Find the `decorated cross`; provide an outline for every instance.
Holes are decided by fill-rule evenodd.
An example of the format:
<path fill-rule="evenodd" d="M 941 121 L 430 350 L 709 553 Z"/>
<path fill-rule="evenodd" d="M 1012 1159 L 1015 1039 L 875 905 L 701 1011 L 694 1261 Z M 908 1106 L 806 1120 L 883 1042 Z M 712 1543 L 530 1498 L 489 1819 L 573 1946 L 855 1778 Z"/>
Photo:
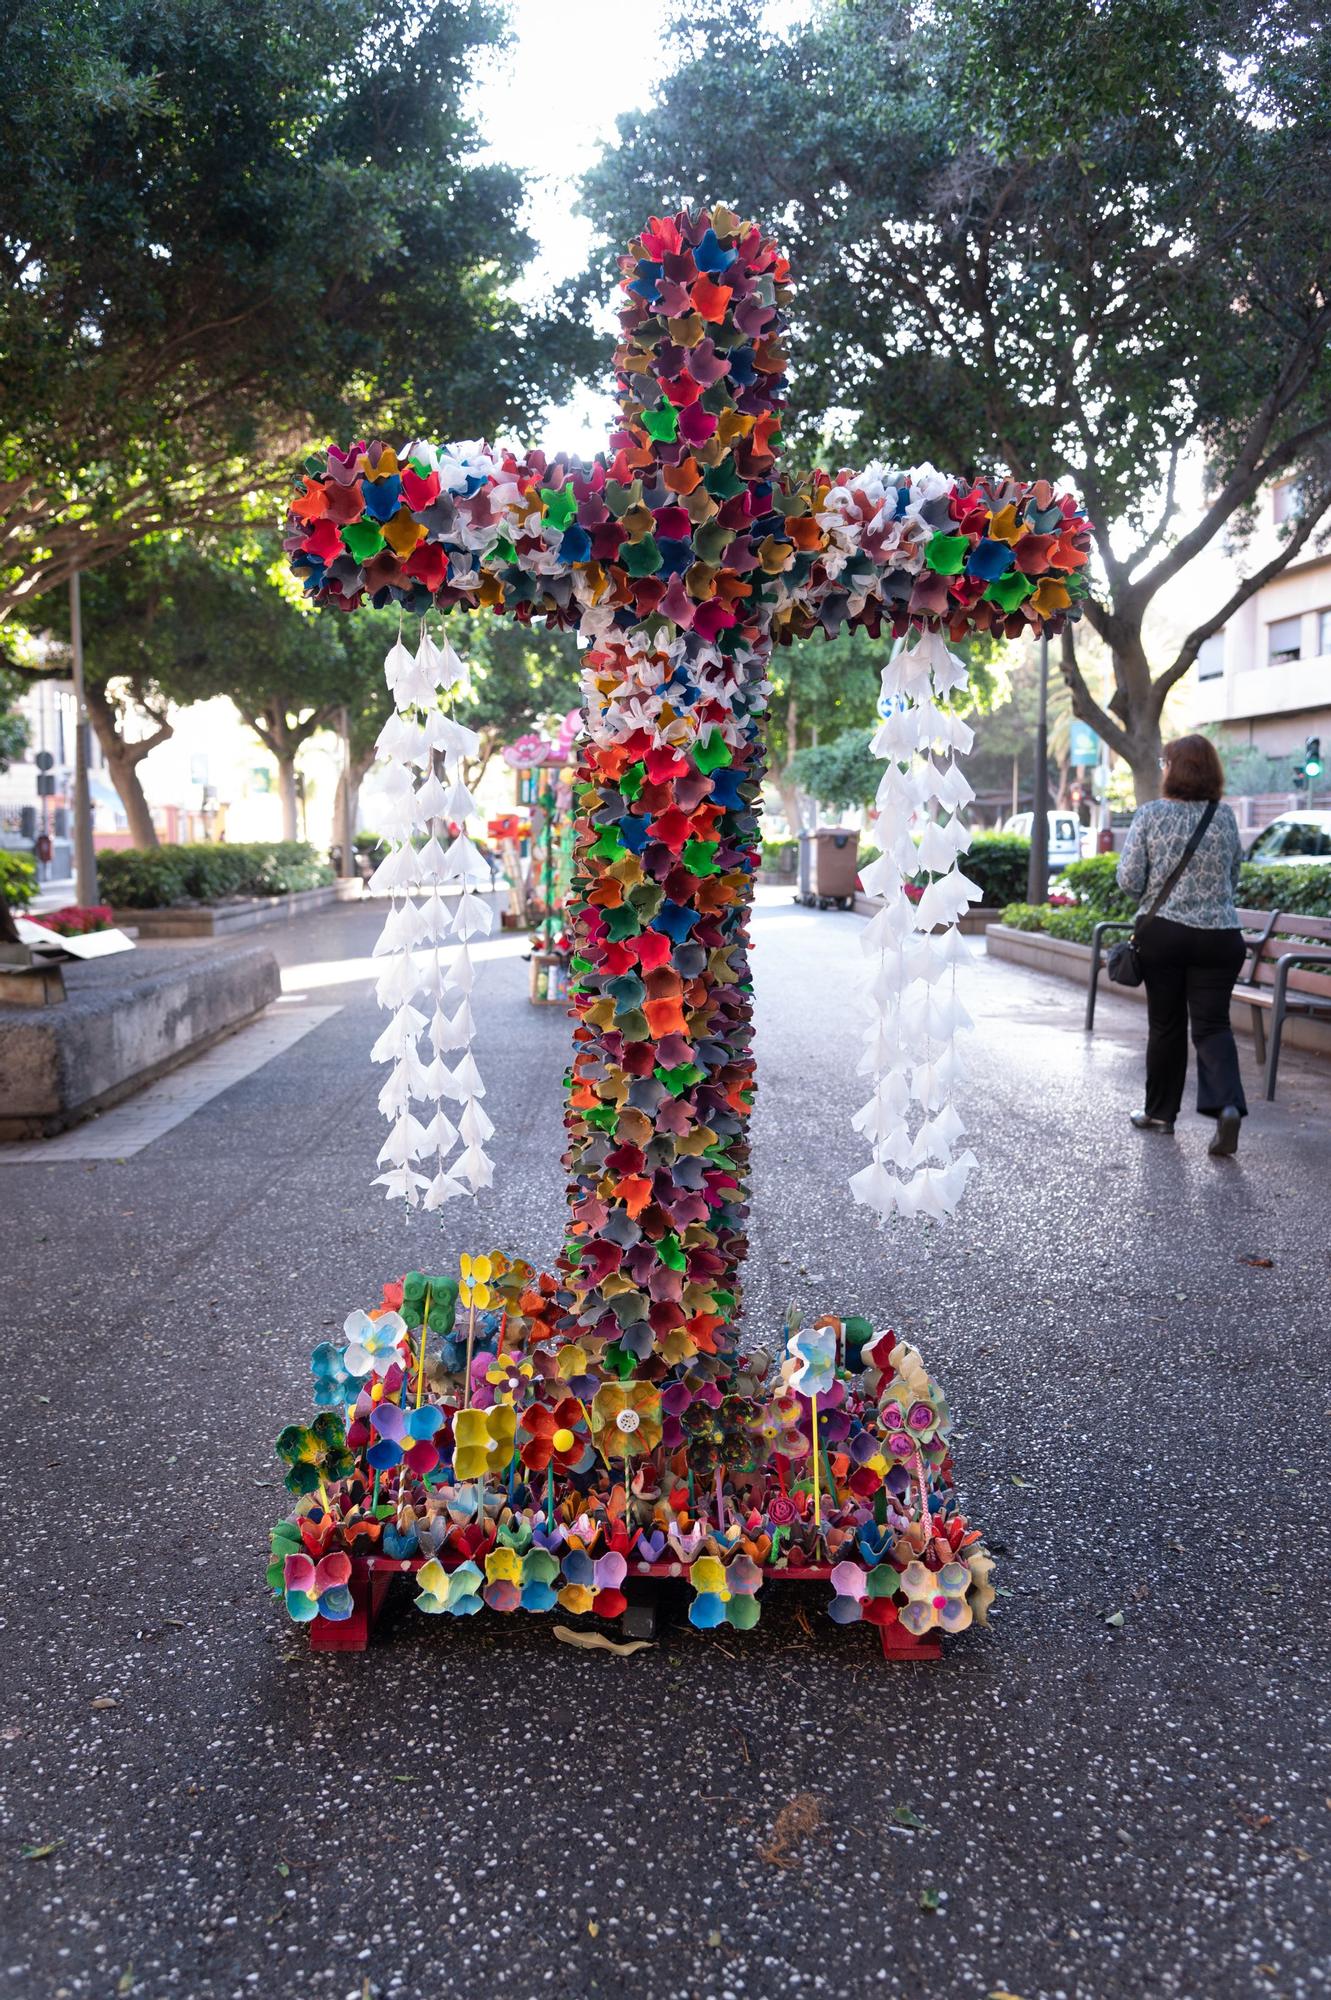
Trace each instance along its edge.
<path fill-rule="evenodd" d="M 464 445 L 354 445 L 310 460 L 289 517 L 290 562 L 319 606 L 399 605 L 406 615 L 479 610 L 578 630 L 585 647 L 573 922 L 575 1043 L 567 1100 L 570 1223 L 560 1267 L 561 1326 L 594 1374 L 662 1376 L 690 1366 L 722 1379 L 733 1361 L 748 1207 L 748 1124 L 754 1084 L 748 925 L 757 855 L 768 666 L 773 645 L 856 627 L 906 643 L 885 680 L 883 826 L 897 831 L 874 871 L 878 1006 L 861 1067 L 875 1091 L 859 1122 L 874 1151 L 855 1193 L 880 1211 L 949 1208 L 964 1176 L 945 1063 L 930 1058 L 955 1018 L 937 988 L 950 956 L 935 940 L 975 893 L 957 867 L 965 787 L 949 758 L 966 736 L 948 701 L 964 676 L 947 655 L 945 638 L 1058 632 L 1075 605 L 1089 540 L 1076 500 L 1041 481 L 953 481 L 930 470 L 777 473 L 786 366 L 787 261 L 759 228 L 721 207 L 651 221 L 622 261 L 617 425 L 594 463 Z M 451 1071 L 442 1053 L 468 1044 L 477 865 L 464 832 L 450 844 L 404 845 L 382 878 L 399 898 L 385 931 L 407 969 L 380 982 L 395 1017 L 377 1052 L 394 1063 L 381 1103 L 396 1123 L 386 1157 L 389 1190 L 434 1205 L 489 1178 L 480 1087 L 470 1053 Z M 424 628 L 414 657 L 399 641 L 387 665 L 399 703 L 385 745 L 405 766 L 466 748 L 442 701 L 457 669 Z M 402 828 L 431 832 L 467 802 L 430 773 L 413 798 L 404 779 Z M 413 947 L 449 934 L 460 944 L 450 971 L 414 972 Z M 935 799 L 949 818 L 929 820 L 919 851 L 891 814 Z M 461 1105 L 461 1163 L 442 1164 L 459 1135 L 442 1104 L 427 1124 L 409 1106 L 443 1096 Z M 920 866 L 931 879 L 914 914 L 902 891 Z M 914 778 L 905 762 L 919 748 L 947 754 Z M 903 1106 L 912 1095 L 925 1123 L 904 1139 Z"/>

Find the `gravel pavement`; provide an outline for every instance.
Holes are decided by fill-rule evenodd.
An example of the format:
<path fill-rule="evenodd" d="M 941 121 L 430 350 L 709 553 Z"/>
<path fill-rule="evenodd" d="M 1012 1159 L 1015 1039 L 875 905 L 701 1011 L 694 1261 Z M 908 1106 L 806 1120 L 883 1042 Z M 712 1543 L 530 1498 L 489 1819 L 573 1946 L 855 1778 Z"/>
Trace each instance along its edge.
<path fill-rule="evenodd" d="M 132 1995 L 315 2000 L 883 1995 L 902 2000 L 1316 1997 L 1331 1992 L 1327 1631 L 1331 1066 L 1291 1055 L 1276 1107 L 1257 1102 L 1236 1162 L 1214 1162 L 1190 1113 L 1173 1143 L 1135 1134 L 1145 1020 L 1130 1001 L 1106 1000 L 1094 1039 L 1082 1036 L 1074 988 L 977 955 L 966 995 L 979 1024 L 968 1109 L 982 1166 L 952 1227 L 875 1229 L 844 1191 L 855 1167 L 852 972 L 860 920 L 799 910 L 767 891 L 755 925 L 760 1071 L 747 1325 L 775 1331 L 786 1305 L 863 1312 L 918 1341 L 957 1409 L 959 1483 L 1001 1560 L 997 1622 L 950 1645 L 941 1666 L 886 1666 L 867 1628 L 837 1629 L 797 1588 L 775 1591 L 755 1633 L 704 1635 L 677 1621 L 629 1660 L 560 1646 L 546 1617 L 426 1620 L 393 1603 L 367 1656 L 314 1656 L 263 1586 L 267 1527 L 282 1509 L 272 1437 L 308 1406 L 308 1350 L 392 1275 L 497 1242 L 547 1264 L 560 1244 L 562 1014 L 529 1006 L 518 943 L 496 945 L 476 993 L 500 1184 L 471 1212 L 408 1219 L 367 1190 L 380 1134 L 367 959 L 380 913 L 348 905 L 270 932 L 293 999 L 342 1010 L 123 1163 L 0 1164 L 16 1533 L 0 1619 L 0 1994 L 33 2000 Z"/>

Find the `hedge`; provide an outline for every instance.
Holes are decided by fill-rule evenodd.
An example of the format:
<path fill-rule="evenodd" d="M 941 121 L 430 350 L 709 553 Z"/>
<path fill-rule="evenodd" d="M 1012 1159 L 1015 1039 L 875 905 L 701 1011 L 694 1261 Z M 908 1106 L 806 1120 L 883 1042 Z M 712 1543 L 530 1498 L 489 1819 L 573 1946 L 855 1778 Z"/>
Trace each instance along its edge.
<path fill-rule="evenodd" d="M 1059 881 L 1076 890 L 1081 900 L 1071 909 L 1014 902 L 1003 909 L 1002 922 L 1010 928 L 1042 932 L 1055 937 L 1089 943 L 1095 922 L 1128 919 L 1134 915 L 1136 899 L 1119 890 L 1111 878 L 1116 856 L 1095 856 L 1069 866 Z M 1268 865 L 1245 863 L 1241 867 L 1237 901 L 1240 907 L 1280 911 L 1292 915 L 1331 917 L 1331 863 L 1317 862 Z"/>
<path fill-rule="evenodd" d="M 958 859 L 962 871 L 981 888 L 983 904 L 988 907 L 1002 906 L 1024 895 L 1028 881 L 1030 842 L 1027 837 L 996 831 L 979 833 L 974 837 L 971 847 Z"/>
<path fill-rule="evenodd" d="M 0 892 L 11 909 L 25 910 L 36 894 L 37 881 L 35 864 L 27 855 L 10 849 L 0 849 Z"/>
<path fill-rule="evenodd" d="M 171 844 L 148 850 L 104 850 L 97 856 L 101 891 L 117 908 L 152 909 L 238 897 L 282 896 L 333 882 L 332 867 L 306 842 L 286 842 Z"/>

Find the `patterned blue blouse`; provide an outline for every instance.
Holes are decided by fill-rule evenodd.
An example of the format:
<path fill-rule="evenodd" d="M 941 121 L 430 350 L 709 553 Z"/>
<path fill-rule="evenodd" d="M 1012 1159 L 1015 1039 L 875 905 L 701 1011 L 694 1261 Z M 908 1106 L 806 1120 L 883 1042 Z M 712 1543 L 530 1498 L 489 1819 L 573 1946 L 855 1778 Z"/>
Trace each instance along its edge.
<path fill-rule="evenodd" d="M 1235 898 L 1243 855 L 1237 824 L 1230 806 L 1221 803 L 1187 868 L 1159 914 L 1182 925 L 1208 929 L 1232 929 L 1238 926 Z M 1132 820 L 1118 864 L 1117 879 L 1121 888 L 1140 899 L 1137 915 L 1141 917 L 1179 860 L 1205 809 L 1205 802 L 1158 799 L 1141 805 Z"/>

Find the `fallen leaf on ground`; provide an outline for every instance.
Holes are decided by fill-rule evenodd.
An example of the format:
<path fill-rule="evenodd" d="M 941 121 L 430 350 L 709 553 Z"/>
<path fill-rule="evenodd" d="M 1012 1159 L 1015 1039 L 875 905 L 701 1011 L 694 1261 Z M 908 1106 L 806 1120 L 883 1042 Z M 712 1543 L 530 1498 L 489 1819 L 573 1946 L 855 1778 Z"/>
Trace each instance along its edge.
<path fill-rule="evenodd" d="M 277 1873 L 284 1878 L 288 1877 L 290 1873 L 290 1865 L 284 1860 L 280 1860 L 275 1864 Z"/>
<path fill-rule="evenodd" d="M 596 1938 L 599 1934 L 600 1924 L 594 1920 L 589 1920 L 587 1926 L 588 1933 L 592 1938 Z"/>
<path fill-rule="evenodd" d="M 893 1810 L 893 1817 L 896 1824 L 911 1830 L 925 1830 L 926 1822 L 918 1816 L 910 1805 L 905 1802 L 896 1806 Z"/>
<path fill-rule="evenodd" d="M 940 1893 L 937 1889 L 930 1887 L 925 1887 L 920 1890 L 918 1900 L 920 1911 L 927 1913 L 937 1913 L 940 1907 Z"/>
<path fill-rule="evenodd" d="M 1123 1627 L 1124 1621 L 1124 1615 L 1121 1610 L 1106 1615 L 1104 1621 L 1106 1625 L 1115 1628 Z"/>
<path fill-rule="evenodd" d="M 93 1710 L 103 1710 L 116 1708 L 120 1705 L 119 1698 L 113 1695 L 103 1695 L 92 1698 L 90 1705 Z"/>
<path fill-rule="evenodd" d="M 780 1808 L 776 1816 L 767 1845 L 758 1849 L 760 1858 L 774 1866 L 789 1868 L 797 1865 L 796 1857 L 791 1852 L 792 1847 L 819 1826 L 823 1817 L 821 1803 L 814 1795 L 804 1793 L 796 1795 Z"/>
<path fill-rule="evenodd" d="M 134 1984 L 134 1968 L 131 1963 L 121 1974 L 117 1982 L 117 1993 L 123 1995 L 131 1992 Z"/>
<path fill-rule="evenodd" d="M 1274 1260 L 1268 1257 L 1254 1256 L 1240 1256 L 1238 1261 L 1247 1266 L 1255 1268 L 1268 1269 L 1273 1268 Z"/>
<path fill-rule="evenodd" d="M 554 1637 L 562 1643 L 585 1649 L 606 1650 L 618 1656 L 627 1656 L 652 1647 L 654 1642 L 640 1639 L 625 1641 L 615 1641 L 599 1631 L 582 1631 L 557 1625 L 552 1628 Z"/>
<path fill-rule="evenodd" d="M 30 1846 L 22 1850 L 20 1856 L 21 1860 L 31 1860 L 48 1858 L 66 1843 L 62 1838 L 51 1842 Z"/>
<path fill-rule="evenodd" d="M 992 1989 L 987 1997 L 987 2000 L 1021 2000 L 1021 1996 L 1011 1992 L 1007 1989 Z"/>
<path fill-rule="evenodd" d="M 707 1943 L 710 1948 L 717 1949 L 721 1947 L 722 1943 L 722 1933 L 718 1930 L 714 1929 L 708 1933 L 707 1939 Z"/>

